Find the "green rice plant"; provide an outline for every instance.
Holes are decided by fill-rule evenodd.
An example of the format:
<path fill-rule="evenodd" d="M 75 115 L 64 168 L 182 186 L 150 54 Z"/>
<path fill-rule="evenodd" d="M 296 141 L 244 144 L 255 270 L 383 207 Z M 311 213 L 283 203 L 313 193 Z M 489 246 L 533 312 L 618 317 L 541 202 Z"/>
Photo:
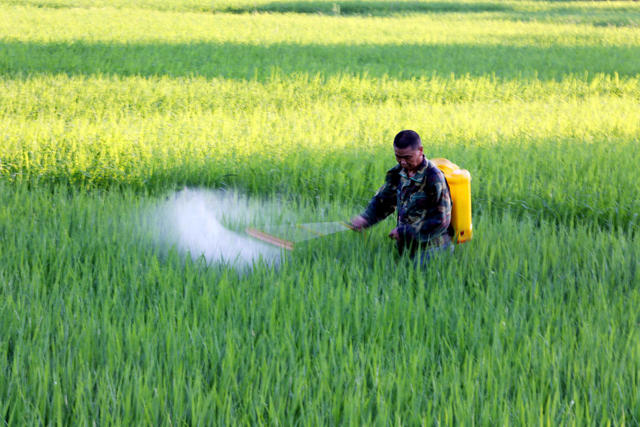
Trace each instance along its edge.
<path fill-rule="evenodd" d="M 636 424 L 640 423 L 639 238 L 638 233 L 640 102 L 638 7 L 631 3 L 294 1 L 119 1 L 13 0 L 0 7 L 0 419 L 7 424 L 517 424 Z M 471 171 L 475 238 L 422 268 L 397 254 L 386 233 L 395 225 L 392 217 L 362 234 L 346 232 L 298 243 L 294 251 L 279 254 L 277 264 L 254 258 L 243 268 L 178 246 L 161 208 L 185 188 L 213 189 L 234 198 L 219 221 L 238 237 L 248 223 L 281 225 L 345 220 L 362 210 L 394 163 L 391 142 L 396 131 L 412 127 L 421 134 L 428 157 L 447 157 Z"/>
<path fill-rule="evenodd" d="M 473 242 L 424 270 L 394 256 L 381 228 L 363 236 L 348 234 L 308 242 L 276 269 L 258 266 L 249 275 L 239 276 L 233 270 L 181 260 L 172 251 L 162 256 L 140 236 L 143 219 L 134 214 L 151 201 L 134 192 L 47 190 L 4 185 L 1 217 L 7 250 L 3 251 L 3 308 L 3 371 L 9 373 L 0 392 L 12 411 L 5 415 L 10 422 L 87 419 L 153 422 L 207 420 L 264 421 L 307 419 L 361 422 L 400 418 L 409 421 L 532 422 L 544 413 L 553 422 L 600 422 L 633 418 L 637 410 L 633 373 L 640 363 L 635 306 L 639 301 L 637 270 L 638 240 L 622 231 L 606 232 L 582 224 L 560 228 L 550 222 L 510 214 L 476 217 L 477 235 Z"/>

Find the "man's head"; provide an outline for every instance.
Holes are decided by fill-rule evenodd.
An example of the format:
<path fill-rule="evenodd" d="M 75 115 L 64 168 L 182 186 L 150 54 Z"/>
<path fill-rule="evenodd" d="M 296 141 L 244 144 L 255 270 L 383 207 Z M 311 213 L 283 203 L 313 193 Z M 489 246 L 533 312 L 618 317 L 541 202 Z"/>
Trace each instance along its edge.
<path fill-rule="evenodd" d="M 394 139 L 394 149 L 397 162 L 401 165 L 402 168 L 409 172 L 416 170 L 422 162 L 423 158 L 423 149 L 420 137 L 415 131 L 409 130 L 403 130 L 396 135 Z"/>

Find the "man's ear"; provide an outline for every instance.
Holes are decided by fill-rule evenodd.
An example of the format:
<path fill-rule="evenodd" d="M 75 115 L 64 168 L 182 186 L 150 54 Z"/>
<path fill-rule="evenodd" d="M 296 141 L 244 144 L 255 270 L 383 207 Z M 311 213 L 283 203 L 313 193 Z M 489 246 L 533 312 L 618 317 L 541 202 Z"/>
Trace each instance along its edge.
<path fill-rule="evenodd" d="M 420 154 L 423 154 L 423 146 L 421 146 L 417 149 L 419 149 Z"/>

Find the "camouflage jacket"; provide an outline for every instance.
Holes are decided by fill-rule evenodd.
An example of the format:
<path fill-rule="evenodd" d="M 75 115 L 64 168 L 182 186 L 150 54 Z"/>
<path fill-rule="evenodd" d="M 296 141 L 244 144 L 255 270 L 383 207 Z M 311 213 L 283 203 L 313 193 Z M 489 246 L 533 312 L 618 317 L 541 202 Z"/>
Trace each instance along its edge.
<path fill-rule="evenodd" d="M 397 207 L 398 213 L 397 226 L 400 237 L 398 244 L 400 250 L 410 246 L 413 250 L 417 246 L 441 246 L 451 242 L 450 235 L 448 231 L 451 219 L 451 196 L 444 175 L 432 162 L 425 158 L 413 177 L 409 177 L 399 164 L 387 172 L 384 185 L 377 192 L 362 215 L 367 221 L 370 226 L 382 220 L 391 214 Z"/>

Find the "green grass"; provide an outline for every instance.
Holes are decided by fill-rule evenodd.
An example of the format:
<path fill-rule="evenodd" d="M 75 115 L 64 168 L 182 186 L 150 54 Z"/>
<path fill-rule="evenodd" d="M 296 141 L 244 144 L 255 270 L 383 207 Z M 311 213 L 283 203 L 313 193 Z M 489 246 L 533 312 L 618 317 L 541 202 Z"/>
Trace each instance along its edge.
<path fill-rule="evenodd" d="M 156 423 L 171 420 L 294 422 L 300 420 L 363 422 L 401 417 L 406 422 L 535 422 L 542 416 L 552 422 L 600 423 L 611 419 L 632 421 L 637 406 L 639 342 L 636 307 L 640 300 L 637 284 L 638 241 L 622 232 L 604 232 L 580 225 L 561 227 L 529 218 L 517 219 L 508 213 L 477 218 L 475 243 L 460 249 L 453 258 L 437 260 L 428 270 L 418 270 L 386 249 L 380 230 L 365 238 L 342 236 L 308 244 L 275 270 L 261 267 L 242 277 L 226 269 L 181 262 L 174 252 L 162 258 L 139 237 L 140 224 L 131 221 L 131 213 L 144 208 L 138 193 L 28 190 L 20 186 L 3 193 L 2 222 L 10 218 L 15 228 L 4 230 L 9 251 L 4 252 L 2 331 L 13 331 L 4 345 L 6 381 L 3 390 L 8 420 L 29 422 L 107 421 Z"/>
<path fill-rule="evenodd" d="M 640 5 L 623 2 L 387 2 L 151 1 L 136 2 L 10 1 L 0 6 L 0 420 L 8 424 L 483 424 L 568 425 L 636 424 L 640 423 L 640 281 L 639 276 L 640 142 Z M 422 270 L 396 254 L 386 234 L 393 225 L 392 218 L 363 235 L 345 233 L 303 243 L 275 268 L 258 262 L 251 270 L 184 257 L 175 248 L 159 247 L 149 212 L 175 190 L 185 186 L 232 189 L 308 222 L 346 219 L 362 210 L 394 162 L 390 144 L 395 133 L 408 127 L 421 133 L 428 157 L 447 157 L 471 171 L 475 238 Z"/>

